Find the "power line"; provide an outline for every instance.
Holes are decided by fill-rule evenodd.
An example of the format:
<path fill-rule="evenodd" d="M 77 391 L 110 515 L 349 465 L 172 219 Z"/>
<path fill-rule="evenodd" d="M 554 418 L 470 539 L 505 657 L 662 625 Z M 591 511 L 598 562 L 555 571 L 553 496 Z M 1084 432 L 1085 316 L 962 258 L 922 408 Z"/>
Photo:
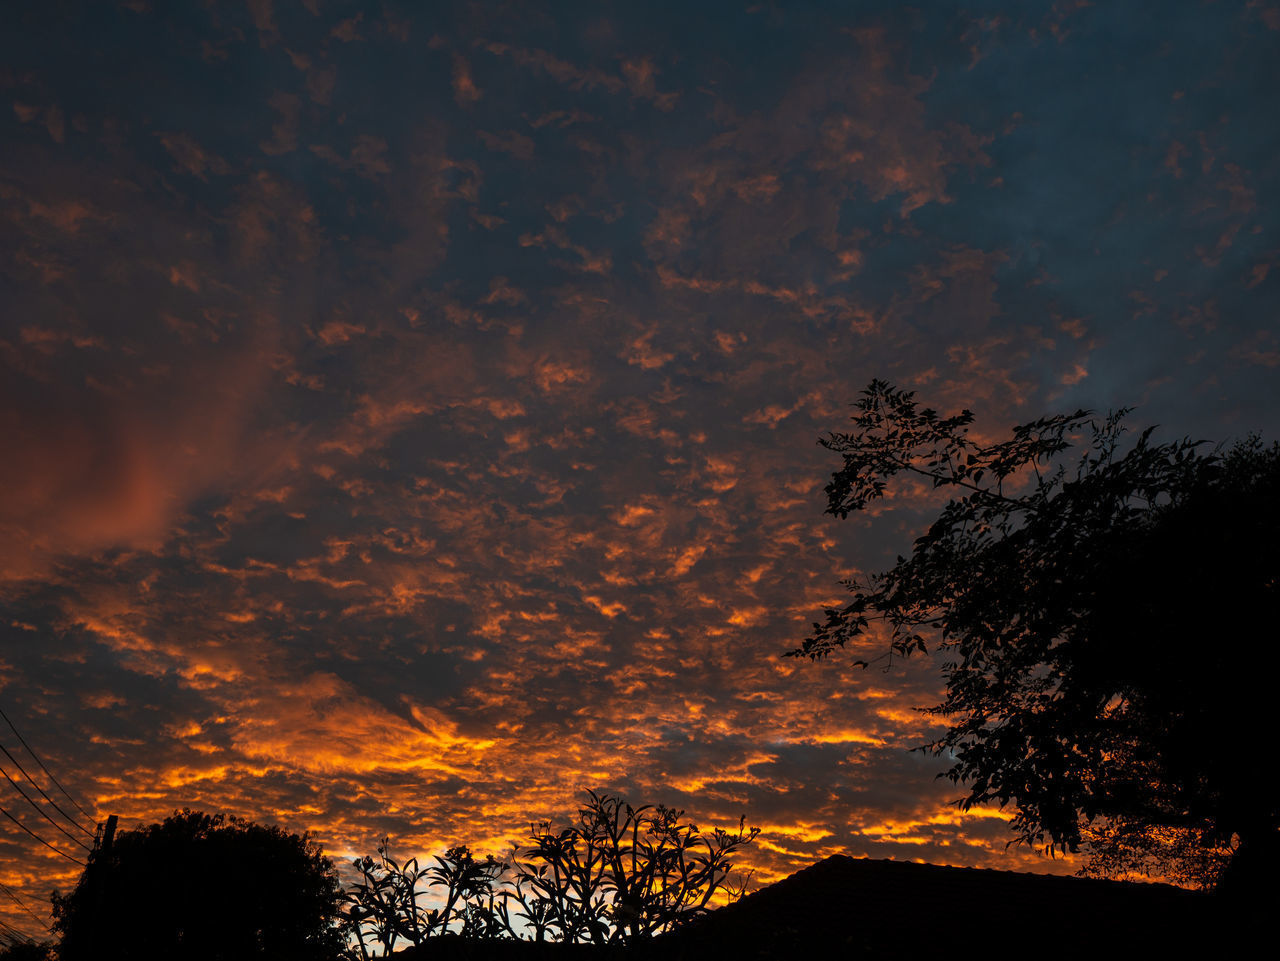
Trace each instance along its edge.
<path fill-rule="evenodd" d="M 62 794 L 86 817 L 93 823 L 96 823 L 96 818 L 82 807 L 66 790 L 52 774 L 26 741 L 6 714 L 0 708 L 0 715 L 14 733 L 18 740 Z"/>
<path fill-rule="evenodd" d="M 3 884 L 0 884 L 0 889 L 13 900 L 29 915 L 40 924 L 47 929 L 49 927 L 47 923 L 39 918 L 13 891 Z"/>
<path fill-rule="evenodd" d="M 10 946 L 18 944 L 28 944 L 33 943 L 33 939 L 23 934 L 15 928 L 2 920 L 0 920 L 0 937 L 3 937 L 5 943 Z"/>
<path fill-rule="evenodd" d="M 6 921 L 0 920 L 0 929 L 3 933 L 3 937 L 9 946 L 17 944 L 22 944 L 31 945 L 37 943 L 34 938 L 24 933 Z M 47 932 L 52 933 L 52 928 L 48 925 L 41 922 L 42 926 Z"/>
<path fill-rule="evenodd" d="M 0 772 L 36 812 L 69 839 L 86 851 L 91 851 L 90 847 L 72 835 L 64 828 L 56 822 L 41 808 L 30 797 L 21 786 L 12 778 L 4 767 L 0 765 Z"/>
<path fill-rule="evenodd" d="M 70 823 L 89 836 L 93 837 L 94 831 L 88 829 L 80 822 L 66 813 L 56 802 L 51 799 L 43 789 L 23 767 L 19 761 L 0 743 L 0 751 L 14 763 L 22 774 L 36 789 L 44 799 Z"/>
<path fill-rule="evenodd" d="M 77 858 L 62 851 L 51 844 L 43 838 L 33 832 L 14 816 L 2 807 L 0 807 L 0 814 L 2 814 L 18 826 L 23 831 L 44 845 L 63 857 L 71 861 L 84 867 L 85 863 Z"/>

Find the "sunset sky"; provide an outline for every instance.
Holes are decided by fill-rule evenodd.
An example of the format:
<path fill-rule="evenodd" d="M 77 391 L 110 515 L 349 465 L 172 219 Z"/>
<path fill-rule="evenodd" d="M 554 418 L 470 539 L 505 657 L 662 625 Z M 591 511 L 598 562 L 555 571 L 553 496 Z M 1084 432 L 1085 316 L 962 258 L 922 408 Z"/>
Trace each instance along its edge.
<path fill-rule="evenodd" d="M 406 854 L 462 843 L 498 852 L 536 820 L 567 817 L 586 787 L 683 807 L 700 826 L 751 823 L 764 829 L 749 858 L 767 882 L 832 853 L 1054 872 L 1079 866 L 1006 847 L 1008 811 L 956 812 L 945 760 L 907 751 L 939 729 L 912 709 L 937 698 L 939 666 L 924 659 L 886 673 L 783 659 L 853 573 L 878 569 L 909 548 L 936 501 L 911 487 L 843 523 L 822 513 L 833 457 L 816 445 L 873 376 L 891 380 L 946 411 L 972 407 L 984 432 L 1066 409 L 1135 406 L 1134 425 L 1161 424 L 1158 438 L 1280 438 L 1280 3 L 1269 1 L 915 3 L 358 3 L 330 0 L 6 3 L 0 35 L 0 706 L 66 789 L 98 819 L 117 813 L 125 830 L 183 807 L 225 811 L 308 831 L 336 858 L 371 852 L 385 834 Z M 2 820 L 0 882 L 44 918 L 50 888 L 72 886 L 80 868 Z M 2 781 L 0 806 L 66 853 L 85 855 Z M 0 919 L 33 935 L 41 927 L 1 893 Z M 0 743 L 43 778 L 3 723 Z"/>

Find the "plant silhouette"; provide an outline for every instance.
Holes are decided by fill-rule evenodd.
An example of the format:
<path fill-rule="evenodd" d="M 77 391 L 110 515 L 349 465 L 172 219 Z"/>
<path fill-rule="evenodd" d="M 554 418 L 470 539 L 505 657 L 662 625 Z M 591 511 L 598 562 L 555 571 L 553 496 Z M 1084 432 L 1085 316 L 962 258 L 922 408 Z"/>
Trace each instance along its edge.
<path fill-rule="evenodd" d="M 236 818 L 183 810 L 159 823 L 118 834 L 112 846 L 94 851 L 75 889 L 68 896 L 54 895 L 54 929 L 60 934 L 59 961 L 122 959 L 133 961 L 236 961 L 266 957 L 278 961 L 331 961 L 342 956 L 346 942 L 340 926 L 338 880 L 332 864 L 307 837 Z"/>
<path fill-rule="evenodd" d="M 708 910 L 718 892 L 728 901 L 743 895 L 746 883 L 731 884 L 732 853 L 758 836 L 758 828 L 745 828 L 745 818 L 734 832 L 716 829 L 706 834 L 682 818 L 684 813 L 661 805 L 634 807 L 619 797 L 589 791 L 573 825 L 557 832 L 547 823 L 532 826 L 528 847 L 514 850 L 509 861 L 475 858 L 467 847 L 454 847 L 424 869 L 414 857 L 402 863 L 391 857 L 386 839 L 374 856 L 354 860 L 361 879 L 344 892 L 345 914 L 362 959 L 390 955 L 402 941 L 416 945 L 445 934 L 474 939 L 513 939 L 547 942 L 607 944 L 633 943 L 669 930 Z M 429 909 L 421 901 L 434 888 L 443 906 Z"/>
<path fill-rule="evenodd" d="M 0 949 L 0 961 L 51 961 L 55 957 L 53 945 L 46 942 L 24 941 L 16 940 Z"/>
<path fill-rule="evenodd" d="M 1064 852 L 1090 845 L 1096 874 L 1154 872 L 1258 895 L 1275 891 L 1274 865 L 1280 846 L 1280 800 L 1258 785 L 1257 738 L 1269 728 L 1271 693 L 1280 665 L 1273 625 L 1280 594 L 1280 445 L 1266 449 L 1255 437 L 1223 453 L 1188 440 L 1155 445 L 1149 429 L 1124 445 L 1124 410 L 1100 420 L 1085 410 L 1017 426 L 1008 440 L 981 444 L 970 437 L 971 412 L 943 418 L 885 382 L 873 381 L 855 407 L 852 430 L 820 441 L 844 461 L 827 487 L 828 512 L 843 518 L 879 499 L 898 475 L 914 475 L 956 495 L 892 569 L 847 584 L 854 597 L 842 607 L 832 608 L 793 655 L 819 659 L 846 645 L 859 645 L 876 624 L 888 631 L 887 658 L 938 649 L 944 658 L 945 700 L 931 710 L 953 724 L 931 748 L 954 761 L 946 776 L 969 787 L 961 806 L 993 802 L 1017 808 L 1012 824 L 1019 840 Z M 1068 463 L 1067 454 L 1083 437 L 1084 451 Z"/>
<path fill-rule="evenodd" d="M 362 878 L 343 892 L 346 922 L 363 956 L 368 957 L 368 945 L 381 945 L 389 955 L 401 940 L 416 945 L 449 931 L 451 924 L 459 923 L 462 936 L 485 938 L 497 936 L 494 926 L 494 886 L 508 867 L 490 856 L 478 861 L 466 846 L 451 847 L 443 856 L 434 856 L 435 865 L 421 867 L 416 856 L 401 863 L 390 855 L 390 838 L 384 838 L 378 849 L 377 857 L 367 856 L 352 861 Z M 419 902 L 435 887 L 445 888 L 442 908 L 428 909 Z"/>

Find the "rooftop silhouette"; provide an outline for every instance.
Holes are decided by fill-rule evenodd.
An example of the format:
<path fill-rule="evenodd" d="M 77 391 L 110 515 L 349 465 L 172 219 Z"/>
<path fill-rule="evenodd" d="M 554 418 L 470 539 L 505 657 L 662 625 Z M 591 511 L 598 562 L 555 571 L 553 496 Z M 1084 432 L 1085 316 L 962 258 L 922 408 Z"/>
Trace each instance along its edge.
<path fill-rule="evenodd" d="M 1211 895 L 1165 884 L 1113 881 L 850 857 L 836 854 L 696 920 L 676 932 L 628 948 L 598 949 L 588 945 L 536 944 L 524 942 L 466 942 L 459 938 L 442 938 L 396 956 L 406 959 L 493 959 L 614 957 L 676 961 L 717 957 L 754 961 L 804 957 L 810 953 L 872 959 L 900 959 L 1011 952 L 1043 958 L 1148 957 L 1163 951 L 1174 957 L 1223 956 L 1244 933 L 1240 924 L 1219 925 L 1221 908 Z"/>

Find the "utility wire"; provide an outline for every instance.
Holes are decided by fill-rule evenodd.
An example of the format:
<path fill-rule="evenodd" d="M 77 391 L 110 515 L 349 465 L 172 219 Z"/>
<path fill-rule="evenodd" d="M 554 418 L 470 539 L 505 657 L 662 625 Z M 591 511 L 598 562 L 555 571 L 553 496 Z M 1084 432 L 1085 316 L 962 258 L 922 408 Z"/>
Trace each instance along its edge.
<path fill-rule="evenodd" d="M 87 852 L 91 852 L 91 848 L 85 844 L 52 819 L 25 791 L 9 774 L 1 765 L 0 772 L 23 797 L 33 809 L 65 836 Z"/>
<path fill-rule="evenodd" d="M 24 911 L 45 928 L 48 928 L 48 924 L 37 916 L 13 891 L 3 884 L 0 884 L 0 889 L 20 906 Z"/>
<path fill-rule="evenodd" d="M 19 761 L 0 743 L 0 751 L 14 763 L 22 774 L 36 789 L 45 800 L 69 822 L 90 837 L 94 836 L 94 831 L 88 829 L 76 819 L 67 814 L 42 788 L 23 767 Z"/>
<path fill-rule="evenodd" d="M 7 715 L 0 708 L 0 715 L 17 737 L 19 741 L 57 788 L 91 823 L 96 823 L 97 819 L 80 805 L 66 790 L 52 774 L 21 735 Z"/>
<path fill-rule="evenodd" d="M 31 836 L 44 845 L 63 857 L 71 861 L 84 867 L 85 863 L 77 858 L 62 851 L 51 844 L 43 838 L 33 832 L 14 816 L 2 807 L 0 807 L 0 814 L 2 814 L 14 823 L 26 833 Z"/>
<path fill-rule="evenodd" d="M 21 931 L 7 922 L 0 921 L 0 925 L 2 925 L 4 930 L 4 936 L 7 940 L 7 945 L 12 946 L 18 944 L 32 945 L 36 943 L 35 939 Z M 52 928 L 42 924 L 46 931 L 52 934 Z"/>
<path fill-rule="evenodd" d="M 2 920 L 0 920 L 0 936 L 8 946 L 13 946 L 19 944 L 28 944 L 33 943 L 33 940 Z"/>

